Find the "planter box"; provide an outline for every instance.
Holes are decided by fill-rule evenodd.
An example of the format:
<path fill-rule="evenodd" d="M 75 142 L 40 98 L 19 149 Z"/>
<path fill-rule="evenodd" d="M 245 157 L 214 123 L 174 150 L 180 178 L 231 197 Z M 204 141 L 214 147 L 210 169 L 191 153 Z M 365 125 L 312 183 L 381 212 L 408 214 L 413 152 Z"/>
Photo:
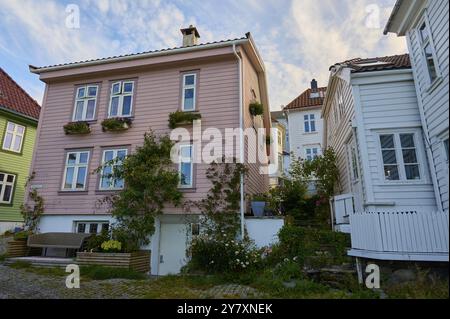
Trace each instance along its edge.
<path fill-rule="evenodd" d="M 12 240 L 8 242 L 8 244 L 7 253 L 8 257 L 22 257 L 27 256 L 28 252 L 27 241 L 25 240 Z"/>
<path fill-rule="evenodd" d="M 87 252 L 77 252 L 77 256 L 76 260 L 77 264 L 82 265 L 97 265 L 109 267 L 132 269 L 141 272 L 150 272 L 150 251 L 138 251 L 140 252 L 126 253 L 117 253 Z"/>

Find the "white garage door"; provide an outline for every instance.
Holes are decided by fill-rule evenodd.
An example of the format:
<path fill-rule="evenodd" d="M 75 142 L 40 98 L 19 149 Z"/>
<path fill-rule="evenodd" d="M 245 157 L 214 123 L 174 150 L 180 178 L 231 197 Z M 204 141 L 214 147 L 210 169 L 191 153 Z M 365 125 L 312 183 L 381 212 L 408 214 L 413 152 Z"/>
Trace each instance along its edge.
<path fill-rule="evenodd" d="M 186 263 L 186 250 L 187 246 L 186 241 L 186 225 L 182 224 L 178 224 L 162 223 L 161 226 L 160 253 L 159 275 L 177 274 Z"/>

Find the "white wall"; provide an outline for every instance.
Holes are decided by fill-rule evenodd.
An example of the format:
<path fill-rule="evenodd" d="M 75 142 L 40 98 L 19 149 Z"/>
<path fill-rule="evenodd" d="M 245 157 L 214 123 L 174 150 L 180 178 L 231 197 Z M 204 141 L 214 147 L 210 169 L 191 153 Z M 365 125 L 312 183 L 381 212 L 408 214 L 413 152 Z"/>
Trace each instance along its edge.
<path fill-rule="evenodd" d="M 304 160 L 306 156 L 305 151 L 306 148 L 319 147 L 319 155 L 321 154 L 323 131 L 323 120 L 321 117 L 321 107 L 315 107 L 313 108 L 309 108 L 305 110 L 290 110 L 288 116 L 289 138 L 289 150 L 294 154 L 296 158 L 300 157 Z M 304 130 L 304 115 L 314 114 L 316 123 L 316 133 L 306 133 Z"/>
<path fill-rule="evenodd" d="M 112 223 L 114 219 L 109 215 L 45 215 L 41 217 L 39 225 L 39 233 L 56 232 L 74 232 L 75 222 L 80 221 L 107 221 Z"/>
<path fill-rule="evenodd" d="M 246 218 L 245 223 L 248 234 L 251 239 L 255 242 L 256 246 L 260 248 L 269 246 L 278 242 L 278 233 L 284 225 L 284 218 Z"/>

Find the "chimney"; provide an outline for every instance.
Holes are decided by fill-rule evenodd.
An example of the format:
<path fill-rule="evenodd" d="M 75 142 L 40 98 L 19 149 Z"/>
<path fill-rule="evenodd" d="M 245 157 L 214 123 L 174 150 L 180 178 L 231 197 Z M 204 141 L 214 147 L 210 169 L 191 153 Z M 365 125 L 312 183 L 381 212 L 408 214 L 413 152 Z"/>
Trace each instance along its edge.
<path fill-rule="evenodd" d="M 318 88 L 318 84 L 316 80 L 314 78 L 311 82 L 311 88 L 312 92 L 317 92 Z"/>
<path fill-rule="evenodd" d="M 181 31 L 183 35 L 183 42 L 182 46 L 184 47 L 197 45 L 198 44 L 198 40 L 200 37 L 200 35 L 196 27 L 192 25 L 191 25 L 187 28 L 181 29 Z"/>

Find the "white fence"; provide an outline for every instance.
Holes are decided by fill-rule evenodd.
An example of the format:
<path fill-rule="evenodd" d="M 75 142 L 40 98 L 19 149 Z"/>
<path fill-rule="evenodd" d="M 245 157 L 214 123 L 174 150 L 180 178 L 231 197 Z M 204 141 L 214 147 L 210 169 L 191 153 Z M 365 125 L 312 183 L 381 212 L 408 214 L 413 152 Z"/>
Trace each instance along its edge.
<path fill-rule="evenodd" d="M 449 213 L 441 211 L 433 212 L 414 212 L 366 212 L 350 214 L 351 240 L 353 249 L 366 250 L 380 252 L 432 254 L 435 253 L 439 254 L 444 253 L 448 254 L 449 250 Z"/>

